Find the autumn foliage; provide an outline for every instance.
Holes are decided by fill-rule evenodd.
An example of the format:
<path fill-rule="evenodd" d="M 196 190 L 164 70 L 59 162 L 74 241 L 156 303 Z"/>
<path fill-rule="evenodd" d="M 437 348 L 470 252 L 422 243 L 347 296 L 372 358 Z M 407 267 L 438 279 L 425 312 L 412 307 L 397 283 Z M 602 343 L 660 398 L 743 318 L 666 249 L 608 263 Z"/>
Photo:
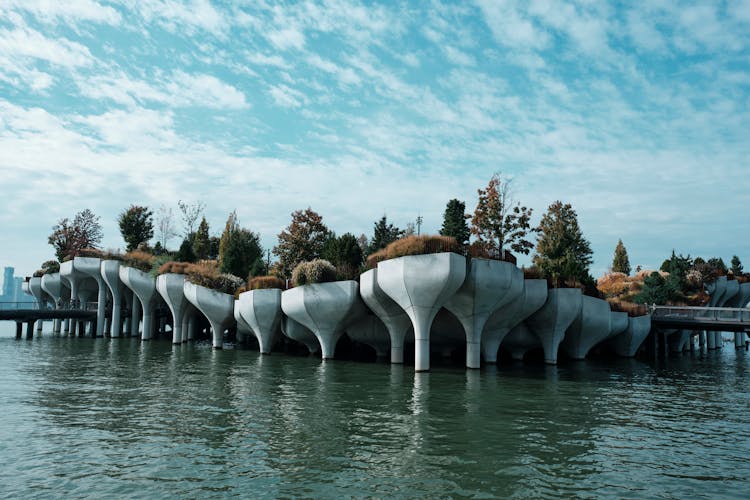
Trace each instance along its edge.
<path fill-rule="evenodd" d="M 461 245 L 453 237 L 441 236 L 422 235 L 420 236 L 410 236 L 394 241 L 385 248 L 368 256 L 366 265 L 368 269 L 375 268 L 379 262 L 386 260 L 409 255 L 420 255 L 445 252 L 449 252 L 462 253 Z"/>

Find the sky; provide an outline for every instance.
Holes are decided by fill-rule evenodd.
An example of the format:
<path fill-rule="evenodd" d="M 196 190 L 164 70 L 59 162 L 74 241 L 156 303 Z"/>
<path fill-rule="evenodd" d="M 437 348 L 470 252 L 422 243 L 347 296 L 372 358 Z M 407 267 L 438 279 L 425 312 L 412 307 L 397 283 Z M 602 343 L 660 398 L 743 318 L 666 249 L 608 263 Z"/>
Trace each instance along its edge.
<path fill-rule="evenodd" d="M 311 206 L 336 233 L 372 234 L 373 223 L 383 215 L 400 227 L 423 216 L 422 233 L 437 233 L 447 201 L 457 197 L 473 212 L 478 192 L 497 171 L 512 179 L 515 200 L 534 209 L 534 225 L 555 199 L 572 204 L 594 252 L 593 276 L 601 276 L 611 263 L 618 238 L 624 241 L 633 267 L 655 268 L 672 252 L 729 259 L 736 254 L 750 265 L 750 1 L 691 2 L 517 1 L 468 1 L 360 2 L 344 0 L 290 2 L 182 0 L 0 0 L 0 266 L 15 265 L 17 275 L 29 275 L 54 254 L 46 239 L 57 221 L 88 207 L 101 217 L 105 248 L 124 248 L 116 220 L 130 204 L 172 208 L 178 216 L 177 201 L 203 202 L 212 233 L 219 234 L 229 213 L 236 209 L 241 225 L 259 233 L 265 248 L 272 248 L 293 211 Z"/>

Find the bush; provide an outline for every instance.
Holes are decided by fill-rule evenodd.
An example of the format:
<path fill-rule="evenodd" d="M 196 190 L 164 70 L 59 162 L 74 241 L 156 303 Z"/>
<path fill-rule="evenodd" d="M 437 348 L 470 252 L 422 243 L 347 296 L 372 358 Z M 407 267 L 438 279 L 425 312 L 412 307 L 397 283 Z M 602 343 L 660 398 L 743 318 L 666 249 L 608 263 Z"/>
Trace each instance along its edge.
<path fill-rule="evenodd" d="M 316 259 L 311 261 L 298 264 L 293 271 L 292 275 L 292 279 L 294 286 L 300 286 L 308 284 L 323 283 L 336 281 L 337 277 L 337 272 L 335 267 L 328 261 L 320 259 Z"/>
<path fill-rule="evenodd" d="M 164 263 L 158 268 L 157 275 L 172 273 L 177 274 L 187 274 L 188 267 L 189 267 L 191 263 L 171 261 L 169 261 Z"/>
<path fill-rule="evenodd" d="M 279 278 L 275 276 L 260 276 L 249 279 L 247 286 L 247 290 L 274 289 L 285 289 L 285 282 Z"/>
<path fill-rule="evenodd" d="M 146 272 L 150 272 L 156 259 L 155 256 L 142 250 L 134 250 L 126 253 L 123 257 L 123 261 L 124 265 Z"/>
<path fill-rule="evenodd" d="M 648 306 L 644 304 L 637 304 L 632 302 L 628 302 L 617 299 L 607 299 L 610 305 L 611 310 L 617 312 L 626 312 L 631 317 L 643 316 L 648 314 Z"/>
<path fill-rule="evenodd" d="M 366 266 L 369 269 L 375 268 L 380 261 L 396 258 L 409 255 L 421 255 L 446 252 L 462 253 L 462 248 L 455 238 L 446 236 L 435 236 L 425 235 L 423 236 L 409 236 L 395 241 L 391 243 L 386 247 L 368 256 Z"/>
<path fill-rule="evenodd" d="M 629 278 L 625 273 L 619 272 L 613 272 L 600 277 L 597 281 L 597 289 L 608 297 L 617 297 L 629 291 L 631 286 Z"/>
<path fill-rule="evenodd" d="M 190 265 L 187 274 L 186 279 L 192 283 L 230 295 L 235 295 L 238 290 L 244 285 L 244 280 L 236 276 L 225 273 L 207 273 L 198 266 L 194 265 Z"/>

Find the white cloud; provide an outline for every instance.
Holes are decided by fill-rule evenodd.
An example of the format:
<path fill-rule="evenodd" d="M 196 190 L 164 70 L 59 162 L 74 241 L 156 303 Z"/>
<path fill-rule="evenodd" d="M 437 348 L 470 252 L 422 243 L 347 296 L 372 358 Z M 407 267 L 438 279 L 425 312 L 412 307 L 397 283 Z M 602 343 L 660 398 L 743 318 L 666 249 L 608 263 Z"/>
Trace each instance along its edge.
<path fill-rule="evenodd" d="M 286 85 L 281 84 L 279 85 L 271 86 L 268 91 L 277 105 L 290 108 L 296 108 L 301 106 L 308 101 L 307 100 L 306 96 L 298 90 L 291 88 Z"/>
<path fill-rule="evenodd" d="M 17 60 L 38 60 L 53 65 L 71 69 L 89 65 L 95 60 L 87 47 L 79 43 L 60 37 L 53 39 L 45 36 L 38 31 L 27 27 L 17 27 L 12 29 L 0 28 L 0 57 L 10 61 Z"/>
<path fill-rule="evenodd" d="M 343 86 L 354 85 L 356 86 L 361 84 L 361 78 L 357 75 L 355 71 L 350 68 L 344 68 L 328 60 L 324 60 L 318 54 L 312 54 L 307 57 L 308 64 L 325 72 L 334 75 Z"/>
<path fill-rule="evenodd" d="M 516 48 L 544 49 L 550 41 L 547 33 L 536 26 L 532 20 L 523 15 L 515 2 L 498 2 L 491 0 L 476 0 L 494 37 L 499 43 Z"/>
<path fill-rule="evenodd" d="M 166 85 L 166 89 L 173 95 L 173 102 L 178 105 L 192 105 L 210 107 L 222 109 L 239 109 L 248 107 L 245 96 L 241 91 L 211 75 L 203 74 L 193 74 L 177 71 L 173 76 L 173 80 Z"/>
<path fill-rule="evenodd" d="M 468 66 L 474 66 L 476 63 L 474 57 L 450 45 L 446 45 L 444 48 L 444 52 L 447 60 L 457 65 Z"/>
<path fill-rule="evenodd" d="M 291 49 L 302 50 L 305 44 L 305 37 L 302 31 L 291 27 L 278 30 L 272 30 L 267 33 L 268 39 L 278 48 L 282 50 L 287 50 Z"/>
<path fill-rule="evenodd" d="M 47 23 L 53 23 L 62 20 L 73 26 L 82 21 L 113 25 L 119 25 L 122 19 L 120 13 L 111 6 L 106 6 L 94 0 L 67 0 L 63 2 L 58 0 L 3 0 L 0 6 L 27 11 L 40 21 Z"/>

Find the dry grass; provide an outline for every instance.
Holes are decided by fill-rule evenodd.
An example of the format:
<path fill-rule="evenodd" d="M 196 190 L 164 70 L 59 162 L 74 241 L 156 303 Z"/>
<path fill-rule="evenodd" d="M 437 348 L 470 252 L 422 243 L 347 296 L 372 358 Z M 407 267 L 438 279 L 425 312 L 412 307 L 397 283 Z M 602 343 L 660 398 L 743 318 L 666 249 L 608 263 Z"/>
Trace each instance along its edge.
<path fill-rule="evenodd" d="M 446 252 L 462 253 L 462 247 L 453 237 L 424 235 L 425 236 L 410 236 L 394 241 L 385 248 L 378 251 L 368 256 L 366 264 L 367 269 L 375 268 L 379 262 L 386 260 L 409 255 L 421 255 Z"/>
<path fill-rule="evenodd" d="M 337 270 L 329 261 L 321 259 L 316 259 L 308 262 L 302 262 L 295 267 L 292 274 L 292 281 L 295 286 L 300 286 L 310 284 L 332 282 L 337 280 Z"/>
<path fill-rule="evenodd" d="M 258 276 L 260 277 L 255 277 L 249 280 L 246 289 L 249 290 L 272 289 L 285 289 L 285 282 L 279 278 L 275 276 Z"/>
<path fill-rule="evenodd" d="M 637 303 L 623 301 L 615 298 L 608 298 L 607 300 L 609 303 L 612 311 L 625 312 L 631 317 L 643 316 L 648 314 L 648 307 L 644 304 L 635 304 Z"/>
<path fill-rule="evenodd" d="M 127 252 L 123 257 L 123 261 L 126 266 L 132 267 L 140 270 L 144 272 L 150 272 L 153 266 L 156 257 L 150 253 L 140 250 L 134 250 L 130 252 Z"/>

